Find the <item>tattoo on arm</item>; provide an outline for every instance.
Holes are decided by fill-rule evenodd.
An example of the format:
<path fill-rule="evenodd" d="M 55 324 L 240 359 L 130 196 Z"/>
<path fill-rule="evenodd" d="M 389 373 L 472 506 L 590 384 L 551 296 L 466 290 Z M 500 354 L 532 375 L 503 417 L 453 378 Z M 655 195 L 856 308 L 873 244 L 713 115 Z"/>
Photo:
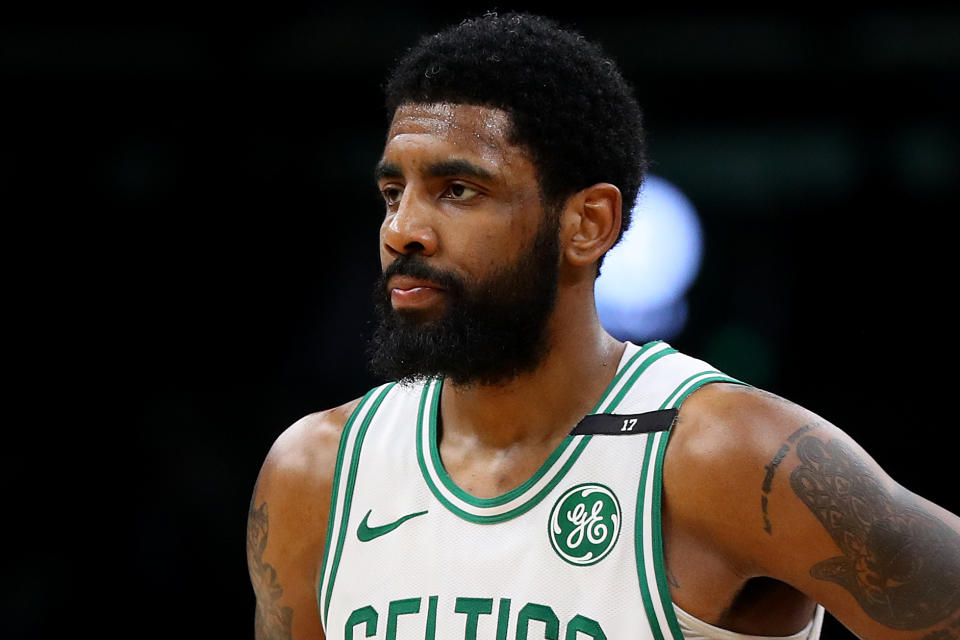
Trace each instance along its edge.
<path fill-rule="evenodd" d="M 679 583 L 674 573 L 666 566 L 666 575 L 668 583 L 670 586 L 678 590 L 680 587 Z"/>
<path fill-rule="evenodd" d="M 269 524 L 266 501 L 256 508 L 251 504 L 248 520 L 247 555 L 251 579 L 257 598 L 257 604 L 255 618 L 255 640 L 287 640 L 291 638 L 291 629 L 293 613 L 292 608 L 278 605 L 284 590 L 277 581 L 276 570 L 269 564 L 263 561 L 263 555 L 267 545 Z"/>
<path fill-rule="evenodd" d="M 851 593 L 866 614 L 887 627 L 903 630 L 924 629 L 945 620 L 960 609 L 960 535 L 940 520 L 920 509 L 899 504 L 848 446 L 837 439 L 826 442 L 807 435 L 797 442 L 796 453 L 802 463 L 792 471 L 790 482 L 792 489 L 820 521 L 841 551 L 841 555 L 817 563 L 810 570 L 811 577 L 836 583 Z M 956 628 L 932 633 L 924 640 L 957 640 Z"/>
<path fill-rule="evenodd" d="M 949 628 L 943 628 L 933 632 L 924 636 L 921 640 L 960 640 L 960 617 L 956 617 L 949 626 Z"/>
<path fill-rule="evenodd" d="M 772 526 L 768 514 L 768 496 L 772 488 L 772 483 L 777 469 L 791 450 L 791 445 L 804 434 L 820 425 L 805 425 L 794 432 L 789 436 L 787 442 L 780 447 L 774 457 L 769 464 L 764 467 L 766 472 L 762 486 L 761 507 L 764 524 L 764 529 L 768 535 L 772 535 Z"/>

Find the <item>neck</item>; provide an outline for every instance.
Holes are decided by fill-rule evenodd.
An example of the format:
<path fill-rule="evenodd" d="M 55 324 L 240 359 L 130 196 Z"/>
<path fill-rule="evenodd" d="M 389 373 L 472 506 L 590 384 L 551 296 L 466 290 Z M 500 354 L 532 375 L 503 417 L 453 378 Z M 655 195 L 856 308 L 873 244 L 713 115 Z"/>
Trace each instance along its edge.
<path fill-rule="evenodd" d="M 548 327 L 550 350 L 536 369 L 502 384 L 457 386 L 448 383 L 444 385 L 440 406 L 444 440 L 468 440 L 476 446 L 494 449 L 506 449 L 519 444 L 550 446 L 562 440 L 583 416 L 590 412 L 613 378 L 625 345 L 611 336 L 601 327 L 593 305 L 579 313 L 571 309 L 562 309 L 563 303 L 560 299 Z"/>

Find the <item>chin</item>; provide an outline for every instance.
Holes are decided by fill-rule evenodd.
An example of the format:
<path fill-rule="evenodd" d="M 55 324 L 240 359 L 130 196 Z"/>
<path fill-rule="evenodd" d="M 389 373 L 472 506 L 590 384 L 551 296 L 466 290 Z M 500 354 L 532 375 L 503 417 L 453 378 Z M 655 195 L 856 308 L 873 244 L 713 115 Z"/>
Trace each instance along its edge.
<path fill-rule="evenodd" d="M 429 327 L 439 324 L 443 317 L 443 311 L 439 309 L 424 310 L 426 309 L 394 309 L 393 312 L 398 325 L 410 327 Z"/>

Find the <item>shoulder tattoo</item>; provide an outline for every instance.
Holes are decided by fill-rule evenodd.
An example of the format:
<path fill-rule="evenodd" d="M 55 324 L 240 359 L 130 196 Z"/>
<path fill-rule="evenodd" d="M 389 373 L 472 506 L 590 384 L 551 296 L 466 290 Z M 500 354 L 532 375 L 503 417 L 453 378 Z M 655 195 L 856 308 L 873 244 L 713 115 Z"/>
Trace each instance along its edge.
<path fill-rule="evenodd" d="M 850 592 L 869 616 L 887 627 L 903 630 L 923 629 L 945 620 L 960 609 L 960 535 L 940 520 L 919 508 L 899 504 L 849 446 L 838 440 L 823 441 L 809 434 L 797 441 L 796 452 L 801 462 L 791 473 L 790 484 L 794 492 L 815 515 L 840 549 L 841 554 L 818 563 L 809 570 L 813 578 L 834 582 Z"/>
<path fill-rule="evenodd" d="M 269 530 L 269 522 L 266 502 L 255 508 L 252 501 L 248 519 L 247 554 L 250 576 L 257 599 L 255 618 L 255 640 L 287 640 L 292 637 L 291 630 L 293 611 L 291 607 L 280 606 L 279 602 L 284 590 L 277 580 L 276 570 L 262 559 L 266 548 Z"/>

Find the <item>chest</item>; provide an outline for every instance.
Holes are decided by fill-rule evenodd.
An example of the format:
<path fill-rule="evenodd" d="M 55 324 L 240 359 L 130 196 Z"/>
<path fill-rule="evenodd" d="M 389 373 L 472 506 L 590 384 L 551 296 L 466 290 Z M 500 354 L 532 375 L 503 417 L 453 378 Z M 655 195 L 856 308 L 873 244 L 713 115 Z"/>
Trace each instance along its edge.
<path fill-rule="evenodd" d="M 660 547 L 657 487 L 666 432 L 624 437 L 579 436 L 566 438 L 521 484 L 493 498 L 476 497 L 456 484 L 443 466 L 437 446 L 407 429 L 394 428 L 385 420 L 344 453 L 341 480 L 320 589 L 321 612 L 328 638 L 349 637 L 372 631 L 369 637 L 400 638 L 560 638 L 654 638 L 671 624 Z"/>

